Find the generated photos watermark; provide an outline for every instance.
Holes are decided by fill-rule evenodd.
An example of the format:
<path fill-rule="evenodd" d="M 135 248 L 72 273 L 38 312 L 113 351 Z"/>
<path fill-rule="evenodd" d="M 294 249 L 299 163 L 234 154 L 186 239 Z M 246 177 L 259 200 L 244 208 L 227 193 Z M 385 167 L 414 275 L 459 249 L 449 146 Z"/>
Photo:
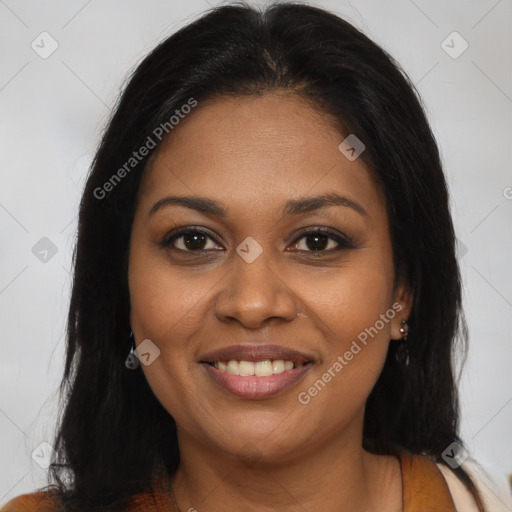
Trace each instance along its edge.
<path fill-rule="evenodd" d="M 310 387 L 305 391 L 301 391 L 297 397 L 300 404 L 306 405 L 324 389 L 329 382 L 338 375 L 361 350 L 367 345 L 369 336 L 372 339 L 395 317 L 398 312 L 402 311 L 403 307 L 400 303 L 395 302 L 374 324 L 374 325 L 366 328 L 358 334 L 357 339 L 352 341 L 349 349 L 345 351 L 343 355 L 338 355 L 335 361 L 320 378 Z"/>
<path fill-rule="evenodd" d="M 156 147 L 158 143 L 178 125 L 182 119 L 186 117 L 198 103 L 192 96 L 188 101 L 179 108 L 175 110 L 175 114 L 170 117 L 168 121 L 162 123 L 153 130 L 152 134 L 147 137 L 142 145 L 138 150 L 133 152 L 131 157 L 100 187 L 96 187 L 93 192 L 94 197 L 99 200 L 104 199 L 142 160 L 149 155 L 150 151 Z"/>

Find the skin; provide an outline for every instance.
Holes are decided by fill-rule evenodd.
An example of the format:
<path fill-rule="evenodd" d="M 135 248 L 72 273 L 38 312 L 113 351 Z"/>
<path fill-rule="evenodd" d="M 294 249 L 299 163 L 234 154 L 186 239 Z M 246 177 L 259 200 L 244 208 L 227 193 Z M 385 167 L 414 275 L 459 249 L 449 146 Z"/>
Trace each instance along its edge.
<path fill-rule="evenodd" d="M 155 395 L 176 421 L 182 462 L 171 482 L 181 511 L 194 508 L 201 512 L 242 510 L 319 511 L 343 509 L 355 511 L 401 511 L 401 474 L 397 458 L 370 454 L 361 448 L 364 406 L 383 366 L 390 340 L 401 338 L 400 321 L 409 317 L 412 299 L 405 285 L 399 284 L 395 291 L 391 241 L 384 197 L 361 158 L 351 162 L 337 149 L 344 136 L 311 103 L 289 93 L 267 93 L 260 97 L 220 98 L 199 104 L 173 131 L 164 145 L 153 155 L 140 188 L 132 230 L 129 265 L 130 319 L 137 346 L 147 337 L 160 349 L 160 355 L 149 365 L 140 365 Z M 244 341 L 276 343 L 314 355 L 315 364 L 300 383 L 276 396 L 258 400 L 238 398 L 215 384 L 198 361 L 202 353 Z M 309 389 L 350 347 L 359 334 L 378 320 L 396 302 L 403 308 L 306 406 L 298 402 L 298 394 Z M 336 192 L 362 205 L 367 216 L 345 206 L 331 206 L 308 213 L 283 218 L 281 210 L 287 200 Z M 198 212 L 175 204 L 148 215 L 153 205 L 167 195 L 203 196 L 221 202 L 228 212 L 225 218 Z M 317 258 L 300 228 L 325 226 L 353 238 L 355 247 L 328 253 L 339 244 L 332 238 Z M 183 235 L 165 248 L 158 243 L 181 226 L 199 226 L 212 232 L 202 247 L 210 252 L 204 257 L 187 249 Z M 239 256 L 236 247 L 250 235 L 264 251 L 250 264 Z"/>

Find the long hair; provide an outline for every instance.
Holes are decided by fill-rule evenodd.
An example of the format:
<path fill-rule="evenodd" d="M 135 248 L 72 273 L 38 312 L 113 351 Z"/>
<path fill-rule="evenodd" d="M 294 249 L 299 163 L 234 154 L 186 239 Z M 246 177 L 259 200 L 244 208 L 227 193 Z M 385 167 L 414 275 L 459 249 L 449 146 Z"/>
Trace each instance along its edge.
<path fill-rule="evenodd" d="M 130 348 L 129 327 L 128 252 L 138 189 L 149 155 L 132 157 L 151 138 L 157 151 L 163 137 L 154 135 L 158 126 L 173 134 L 169 120 L 184 105 L 224 96 L 250 96 L 280 90 L 301 96 L 338 124 L 342 135 L 355 134 L 367 146 L 361 156 L 385 195 L 396 278 L 406 279 L 414 299 L 409 321 L 409 366 L 397 363 L 397 343 L 391 342 L 384 368 L 367 401 L 363 431 L 364 447 L 374 453 L 397 454 L 402 450 L 428 455 L 446 465 L 441 453 L 454 441 L 464 446 L 458 435 L 459 412 L 453 358 L 457 342 L 467 342 L 467 331 L 461 307 L 461 283 L 447 188 L 438 150 L 415 87 L 391 56 L 350 24 L 327 10 L 296 3 L 275 4 L 262 9 L 239 3 L 212 9 L 165 40 L 146 56 L 131 75 L 106 128 L 91 168 L 80 205 L 77 240 L 73 256 L 74 274 L 67 328 L 67 351 L 61 389 L 62 408 L 54 443 L 58 458 L 50 465 L 50 474 L 68 510 L 89 510 L 122 502 L 138 492 L 149 490 L 156 467 L 163 465 L 171 475 L 180 463 L 175 422 L 155 397 L 141 371 L 128 371 L 124 364 Z M 465 471 L 460 467 L 454 470 L 484 510 L 476 488 Z"/>

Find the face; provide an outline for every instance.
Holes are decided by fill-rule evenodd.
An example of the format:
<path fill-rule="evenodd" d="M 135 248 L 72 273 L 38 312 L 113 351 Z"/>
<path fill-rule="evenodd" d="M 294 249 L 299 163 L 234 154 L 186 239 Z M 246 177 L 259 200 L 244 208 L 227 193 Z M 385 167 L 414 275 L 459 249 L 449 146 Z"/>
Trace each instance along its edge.
<path fill-rule="evenodd" d="M 169 139 L 152 158 L 140 188 L 132 230 L 129 263 L 130 319 L 136 342 L 146 356 L 141 367 L 155 395 L 177 422 L 180 449 L 191 442 L 217 452 L 220 458 L 252 450 L 263 460 L 283 462 L 330 444 L 351 442 L 360 447 L 365 402 L 383 367 L 390 339 L 400 339 L 400 321 L 408 317 L 410 300 L 401 284 L 394 292 L 393 257 L 384 197 L 360 157 L 351 162 L 337 147 L 345 137 L 326 120 L 326 116 L 298 96 L 269 94 L 256 98 L 223 98 L 200 105 L 174 129 Z M 187 204 L 171 197 L 190 198 Z M 310 199 L 328 195 L 331 200 Z"/>

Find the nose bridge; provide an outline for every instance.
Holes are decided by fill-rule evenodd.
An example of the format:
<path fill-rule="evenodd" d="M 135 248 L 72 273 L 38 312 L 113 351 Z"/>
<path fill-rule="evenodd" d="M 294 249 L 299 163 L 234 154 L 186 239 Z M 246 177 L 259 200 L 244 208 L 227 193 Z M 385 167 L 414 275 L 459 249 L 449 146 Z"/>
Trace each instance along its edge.
<path fill-rule="evenodd" d="M 231 284 L 233 291 L 239 295 L 242 294 L 248 297 L 252 296 L 255 298 L 259 295 L 261 301 L 268 302 L 275 294 L 277 286 L 275 282 L 276 274 L 272 269 L 274 256 L 271 249 L 263 246 L 252 237 L 247 237 L 244 241 L 237 246 L 233 264 L 233 278 Z"/>
<path fill-rule="evenodd" d="M 252 284 L 259 285 L 268 285 L 275 273 L 272 269 L 273 254 L 271 249 L 267 248 L 263 249 L 261 245 L 253 239 L 247 240 L 239 245 L 236 250 L 238 256 L 235 260 L 234 271 L 242 278 Z"/>
<path fill-rule="evenodd" d="M 268 317 L 279 317 L 293 319 L 296 315 L 295 299 L 291 290 L 273 268 L 274 255 L 271 249 L 267 247 L 263 248 L 254 238 L 248 237 L 237 246 L 233 259 L 231 272 L 227 276 L 222 289 L 217 299 L 216 312 L 219 317 L 229 318 L 235 318 L 248 326 L 252 324 L 258 325 Z"/>

